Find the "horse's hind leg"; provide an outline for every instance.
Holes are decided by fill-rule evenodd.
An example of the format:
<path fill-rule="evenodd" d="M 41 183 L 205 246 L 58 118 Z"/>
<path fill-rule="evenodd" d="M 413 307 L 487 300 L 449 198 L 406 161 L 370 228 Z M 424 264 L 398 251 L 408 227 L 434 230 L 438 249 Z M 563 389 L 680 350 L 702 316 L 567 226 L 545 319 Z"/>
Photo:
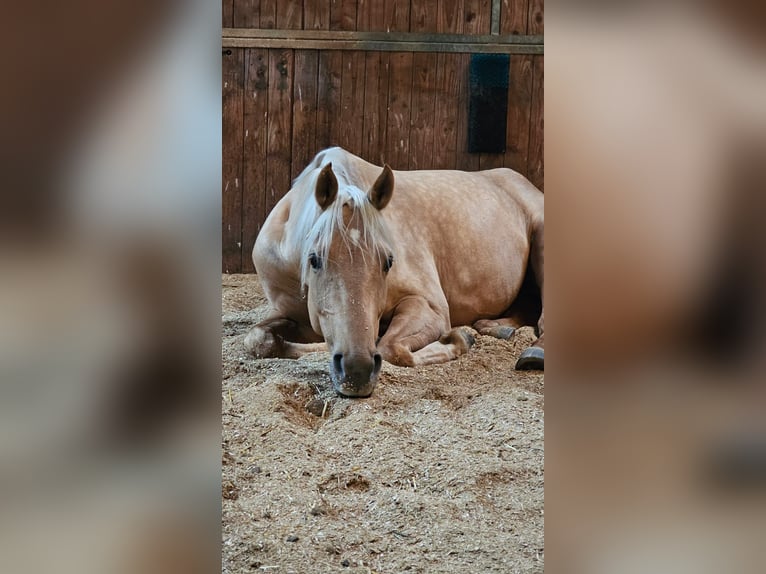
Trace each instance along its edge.
<path fill-rule="evenodd" d="M 543 304 L 537 324 L 538 339 L 528 348 L 523 351 L 516 364 L 516 370 L 544 370 L 544 249 L 544 225 L 542 220 L 534 230 L 532 240 L 530 258 L 530 263 L 539 288 L 541 300 Z"/>
<path fill-rule="evenodd" d="M 265 320 L 253 327 L 244 339 L 244 347 L 257 358 L 287 358 L 296 359 L 308 353 L 327 350 L 326 345 L 316 333 L 309 327 L 286 317 L 276 317 Z"/>
<path fill-rule="evenodd" d="M 378 350 L 386 361 L 399 366 L 412 366 L 442 363 L 456 358 L 468 351 L 474 343 L 474 338 L 464 329 L 449 329 L 449 320 L 435 312 L 425 299 L 418 297 L 410 297 L 399 303 L 388 328 L 378 344 Z"/>

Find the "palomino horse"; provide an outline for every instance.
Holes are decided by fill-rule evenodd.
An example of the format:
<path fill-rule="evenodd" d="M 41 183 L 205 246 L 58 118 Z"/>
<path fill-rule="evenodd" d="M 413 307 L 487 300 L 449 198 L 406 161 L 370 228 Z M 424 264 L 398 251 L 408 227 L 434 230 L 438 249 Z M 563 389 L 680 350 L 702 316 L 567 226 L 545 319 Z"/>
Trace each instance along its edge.
<path fill-rule="evenodd" d="M 370 396 L 375 386 L 382 359 L 402 367 L 446 362 L 467 352 L 475 341 L 469 332 L 456 326 L 471 325 L 480 333 L 508 339 L 518 325 L 537 323 L 539 339 L 520 356 L 516 369 L 544 369 L 543 316 L 538 298 L 537 311 L 532 318 L 517 304 L 529 263 L 542 294 L 544 206 L 543 194 L 521 175 L 507 168 L 478 172 L 444 171 L 392 171 L 387 165 L 381 169 L 338 147 L 320 152 L 294 182 L 292 189 L 281 199 L 266 220 L 253 249 L 253 259 L 271 309 L 267 319 L 255 326 L 245 338 L 245 346 L 257 357 L 297 358 L 308 352 L 330 350 L 331 376 L 336 392 L 346 396 Z"/>

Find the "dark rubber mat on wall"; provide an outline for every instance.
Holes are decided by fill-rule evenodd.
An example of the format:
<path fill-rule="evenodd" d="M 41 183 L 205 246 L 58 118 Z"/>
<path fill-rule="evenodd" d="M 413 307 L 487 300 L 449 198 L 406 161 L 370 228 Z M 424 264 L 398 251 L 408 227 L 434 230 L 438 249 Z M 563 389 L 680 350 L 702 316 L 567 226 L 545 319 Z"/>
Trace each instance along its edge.
<path fill-rule="evenodd" d="M 506 54 L 473 54 L 470 63 L 470 87 L 468 141 L 468 151 L 474 153 L 482 152 L 491 153 L 503 153 L 506 148 L 506 135 L 510 56 Z"/>

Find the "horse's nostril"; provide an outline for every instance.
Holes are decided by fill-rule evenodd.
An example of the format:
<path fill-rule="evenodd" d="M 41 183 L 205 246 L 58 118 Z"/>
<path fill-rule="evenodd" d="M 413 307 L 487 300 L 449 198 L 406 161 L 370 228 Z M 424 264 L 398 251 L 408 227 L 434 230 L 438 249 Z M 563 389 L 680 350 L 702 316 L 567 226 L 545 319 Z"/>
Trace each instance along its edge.
<path fill-rule="evenodd" d="M 333 357 L 333 364 L 336 372 L 338 373 L 342 373 L 343 369 L 342 368 L 342 363 L 343 355 L 341 354 L 335 354 Z"/>
<path fill-rule="evenodd" d="M 377 372 L 376 373 L 380 370 L 382 363 L 382 358 L 380 354 L 379 353 L 375 353 L 373 357 L 374 363 L 374 372 Z"/>

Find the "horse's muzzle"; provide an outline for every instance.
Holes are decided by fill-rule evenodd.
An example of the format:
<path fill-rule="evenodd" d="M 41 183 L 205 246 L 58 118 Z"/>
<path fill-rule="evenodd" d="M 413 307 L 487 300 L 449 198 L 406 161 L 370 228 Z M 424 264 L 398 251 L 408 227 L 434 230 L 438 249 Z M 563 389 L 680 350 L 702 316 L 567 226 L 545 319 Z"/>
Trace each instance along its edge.
<path fill-rule="evenodd" d="M 333 356 L 331 367 L 331 375 L 335 391 L 346 397 L 367 397 L 371 395 L 376 385 L 378 375 L 381 369 L 382 359 L 380 353 L 374 352 L 368 356 L 348 355 L 337 353 Z"/>

